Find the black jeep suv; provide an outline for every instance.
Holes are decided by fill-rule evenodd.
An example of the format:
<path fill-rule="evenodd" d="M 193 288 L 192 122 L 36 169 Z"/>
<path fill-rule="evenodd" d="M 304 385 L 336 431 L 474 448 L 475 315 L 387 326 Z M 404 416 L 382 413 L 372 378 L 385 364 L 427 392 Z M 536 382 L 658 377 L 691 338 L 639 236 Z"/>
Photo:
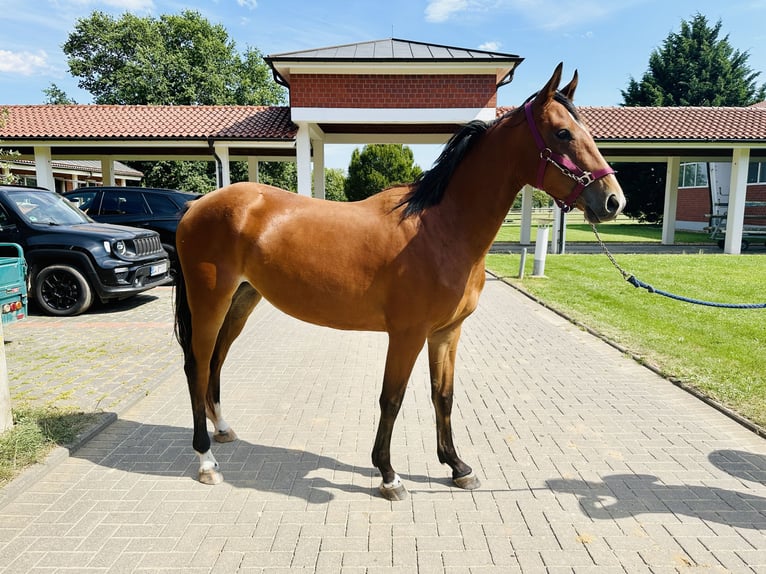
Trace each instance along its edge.
<path fill-rule="evenodd" d="M 171 283 L 168 255 L 162 247 L 159 235 L 153 231 L 115 225 L 96 223 L 58 194 L 39 188 L 2 185 L 0 189 L 0 241 L 17 243 L 22 246 L 29 269 L 29 293 L 43 311 L 51 315 L 68 316 L 80 314 L 89 308 L 95 297 L 104 302 L 128 297 L 156 286 Z"/>
<path fill-rule="evenodd" d="M 86 187 L 63 193 L 64 197 L 71 201 L 95 221 L 138 227 L 154 230 L 159 233 L 163 246 L 170 258 L 172 267 L 176 265 L 175 246 L 175 234 L 181 213 L 186 203 L 201 196 L 200 194 L 170 189 L 134 187 Z"/>

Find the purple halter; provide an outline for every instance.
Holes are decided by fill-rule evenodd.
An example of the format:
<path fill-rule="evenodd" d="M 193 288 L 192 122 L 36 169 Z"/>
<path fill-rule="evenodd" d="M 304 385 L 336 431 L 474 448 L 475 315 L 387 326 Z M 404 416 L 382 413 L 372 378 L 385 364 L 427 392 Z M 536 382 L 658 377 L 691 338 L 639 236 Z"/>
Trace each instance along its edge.
<path fill-rule="evenodd" d="M 567 157 L 553 152 L 545 143 L 534 121 L 532 114 L 532 102 L 527 102 L 524 107 L 527 121 L 537 146 L 540 153 L 540 163 L 538 168 L 536 188 L 542 189 L 544 175 L 546 168 L 549 163 L 557 167 L 562 173 L 576 182 L 576 186 L 564 200 L 553 198 L 556 204 L 565 212 L 569 212 L 574 208 L 576 200 L 587 186 L 601 178 L 616 172 L 610 166 L 591 172 L 582 170 Z"/>

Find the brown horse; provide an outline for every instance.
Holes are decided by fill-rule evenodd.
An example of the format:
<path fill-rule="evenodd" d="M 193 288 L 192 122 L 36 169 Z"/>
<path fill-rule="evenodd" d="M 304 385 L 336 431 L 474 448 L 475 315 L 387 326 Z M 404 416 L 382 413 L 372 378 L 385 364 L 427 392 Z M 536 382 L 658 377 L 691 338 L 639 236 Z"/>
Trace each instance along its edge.
<path fill-rule="evenodd" d="M 475 309 L 485 280 L 484 259 L 503 220 L 523 184 L 535 184 L 570 209 L 576 205 L 594 223 L 615 218 L 625 205 L 621 188 L 571 104 L 578 76 L 558 92 L 562 67 L 560 63 L 546 86 L 523 106 L 490 123 L 471 121 L 450 140 L 432 169 L 411 185 L 391 188 L 360 202 L 339 203 L 313 199 L 257 183 L 238 183 L 208 194 L 191 205 L 177 228 L 177 251 L 181 269 L 176 288 L 176 332 L 184 353 L 194 424 L 193 447 L 200 457 L 199 480 L 210 485 L 223 480 L 212 451 L 205 418 L 212 420 L 215 441 L 230 442 L 237 437 L 223 418 L 220 403 L 220 372 L 231 345 L 262 296 L 281 310 L 304 321 L 340 329 L 388 332 L 388 348 L 380 400 L 381 415 L 371 459 L 382 475 L 381 493 L 390 500 L 402 499 L 407 493 L 391 464 L 390 447 L 393 428 L 416 357 L 427 342 L 439 460 L 451 466 L 454 483 L 465 490 L 479 487 L 479 480 L 457 454 L 451 428 L 454 364 L 462 323 Z"/>

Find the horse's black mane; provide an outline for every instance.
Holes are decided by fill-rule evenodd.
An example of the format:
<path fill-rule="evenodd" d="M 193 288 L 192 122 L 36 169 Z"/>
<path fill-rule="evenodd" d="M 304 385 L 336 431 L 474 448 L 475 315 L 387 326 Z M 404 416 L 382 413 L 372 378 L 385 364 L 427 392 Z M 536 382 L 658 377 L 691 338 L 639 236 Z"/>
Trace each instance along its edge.
<path fill-rule="evenodd" d="M 405 206 L 402 216 L 407 217 L 421 212 L 426 208 L 438 204 L 441 200 L 445 190 L 456 168 L 466 154 L 473 146 L 497 120 L 490 122 L 474 120 L 464 126 L 451 137 L 431 169 L 422 173 L 413 184 L 412 189 L 399 206 Z"/>
<path fill-rule="evenodd" d="M 423 172 L 412 185 L 412 189 L 397 207 L 404 206 L 403 217 L 421 213 L 424 209 L 439 203 L 456 168 L 475 143 L 495 124 L 502 120 L 515 111 L 515 109 L 508 112 L 501 117 L 489 122 L 478 120 L 471 121 L 452 136 L 430 170 Z M 555 92 L 554 99 L 561 104 L 571 113 L 575 120 L 579 121 L 577 110 L 569 99 L 559 92 Z M 537 92 L 527 99 L 525 103 L 537 96 Z"/>

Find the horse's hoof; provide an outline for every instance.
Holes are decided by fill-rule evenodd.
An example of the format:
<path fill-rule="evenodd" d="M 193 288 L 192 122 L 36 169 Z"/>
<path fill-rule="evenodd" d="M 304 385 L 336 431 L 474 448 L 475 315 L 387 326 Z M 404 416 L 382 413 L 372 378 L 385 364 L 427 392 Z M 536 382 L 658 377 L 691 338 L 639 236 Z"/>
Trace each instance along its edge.
<path fill-rule="evenodd" d="M 470 474 L 460 477 L 454 478 L 453 481 L 456 486 L 462 489 L 469 490 L 474 490 L 480 487 L 481 485 L 480 481 L 472 471 Z"/>
<path fill-rule="evenodd" d="M 214 440 L 219 443 L 226 443 L 234 441 L 238 438 L 235 432 L 231 428 L 226 431 L 220 431 L 213 434 Z"/>
<path fill-rule="evenodd" d="M 201 470 L 199 472 L 199 480 L 202 484 L 213 485 L 219 484 L 223 482 L 223 476 L 221 472 L 216 468 Z"/>
<path fill-rule="evenodd" d="M 396 476 L 393 483 L 389 483 L 381 482 L 379 489 L 380 492 L 385 499 L 392 501 L 400 501 L 407 498 L 407 491 L 403 483 L 400 478 Z"/>

